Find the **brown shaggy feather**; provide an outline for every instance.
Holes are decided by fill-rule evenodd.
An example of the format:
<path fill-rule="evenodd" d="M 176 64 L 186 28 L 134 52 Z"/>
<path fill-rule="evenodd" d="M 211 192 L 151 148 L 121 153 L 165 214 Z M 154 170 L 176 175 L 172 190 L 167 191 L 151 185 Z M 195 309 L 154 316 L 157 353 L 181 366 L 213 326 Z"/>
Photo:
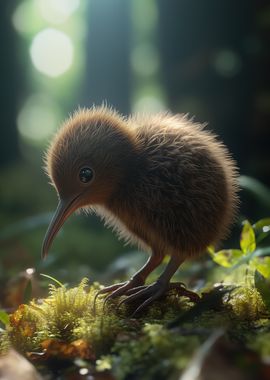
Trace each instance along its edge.
<path fill-rule="evenodd" d="M 238 203 L 237 168 L 226 147 L 211 133 L 185 116 L 162 113 L 155 115 L 137 115 L 125 118 L 114 111 L 105 107 L 88 109 L 80 109 L 66 121 L 55 137 L 47 154 L 46 163 L 47 172 L 59 195 L 59 204 L 45 236 L 41 255 L 46 256 L 54 237 L 68 216 L 77 209 L 93 210 L 115 229 L 119 236 L 130 242 L 136 243 L 151 252 L 146 264 L 128 281 L 103 288 L 96 295 L 110 293 L 106 300 L 120 296 L 127 296 L 121 303 L 132 303 L 143 300 L 135 314 L 163 295 L 170 287 L 177 287 L 179 293 L 196 303 L 198 295 L 170 282 L 171 277 L 185 259 L 203 253 L 209 245 L 215 243 L 226 236 L 235 217 Z M 171 256 L 167 265 L 157 281 L 150 285 L 145 285 L 146 278 L 162 261 L 166 254 Z"/>
<path fill-rule="evenodd" d="M 235 217 L 238 201 L 237 168 L 226 147 L 210 132 L 201 125 L 189 120 L 186 116 L 167 113 L 160 113 L 156 115 L 137 115 L 125 118 L 114 111 L 105 107 L 88 109 L 80 109 L 66 121 L 55 137 L 47 154 L 47 172 L 61 197 L 81 191 L 77 179 L 79 168 L 85 165 L 90 166 L 95 171 L 95 177 L 89 188 L 81 200 L 80 207 L 90 207 L 104 217 L 105 221 L 116 229 L 119 235 L 129 242 L 136 242 L 146 249 L 172 255 L 177 254 L 184 258 L 200 254 L 210 245 L 225 237 Z"/>

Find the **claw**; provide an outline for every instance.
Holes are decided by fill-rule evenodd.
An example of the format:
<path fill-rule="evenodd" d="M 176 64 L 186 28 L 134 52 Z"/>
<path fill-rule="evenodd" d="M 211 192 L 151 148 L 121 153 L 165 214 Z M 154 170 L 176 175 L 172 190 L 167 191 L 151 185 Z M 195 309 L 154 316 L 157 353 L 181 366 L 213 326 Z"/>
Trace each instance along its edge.
<path fill-rule="evenodd" d="M 110 294 L 106 296 L 103 302 L 103 313 L 104 313 L 106 305 L 107 305 L 108 301 L 116 297 L 118 293 L 118 290 L 121 289 L 120 287 L 119 289 L 117 289 Z"/>
<path fill-rule="evenodd" d="M 138 299 L 142 296 L 147 296 L 148 292 L 149 294 L 150 292 L 149 286 L 148 286 L 143 289 L 139 290 L 136 292 L 130 295 L 123 300 L 122 300 L 118 306 L 121 306 L 122 304 L 129 303 Z M 136 290 L 135 288 L 134 290 Z"/>
<path fill-rule="evenodd" d="M 139 286 L 135 288 L 129 289 L 125 294 L 125 295 L 129 296 L 125 298 L 119 302 L 117 306 L 117 310 L 119 310 L 123 304 L 128 303 L 129 298 L 133 295 L 137 294 L 138 292 L 147 288 L 147 286 L 145 285 L 141 286 Z"/>
<path fill-rule="evenodd" d="M 118 303 L 117 308 L 118 309 L 123 305 L 128 303 L 133 300 L 136 300 L 138 293 L 140 293 L 140 291 L 139 291 L 135 292 L 136 293 L 130 295 L 122 300 Z"/>
<path fill-rule="evenodd" d="M 139 287 L 132 288 L 127 291 L 125 295 L 129 296 L 130 295 L 131 295 L 140 290 L 147 288 L 147 285 L 143 285 L 141 286 L 137 286 Z"/>
<path fill-rule="evenodd" d="M 141 305 L 139 305 L 133 313 L 132 316 L 133 317 L 153 302 L 161 297 L 167 290 L 172 289 L 176 289 L 179 293 L 179 295 L 189 298 L 192 302 L 196 303 L 201 299 L 195 292 L 189 291 L 183 283 L 171 283 L 169 284 L 157 282 L 153 284 L 146 286 L 142 286 L 135 288 L 129 290 L 125 295 L 129 295 L 124 299 L 117 305 L 117 309 L 121 307 L 121 306 L 125 304 L 129 304 L 135 301 L 142 299 L 143 301 Z"/>
<path fill-rule="evenodd" d="M 149 305 L 158 298 L 159 298 L 159 295 L 154 295 L 144 301 L 137 309 L 136 307 L 136 310 L 132 313 L 131 318 L 134 318 L 136 314 L 137 314 L 143 309 Z"/>
<path fill-rule="evenodd" d="M 109 292 L 116 290 L 120 287 L 121 287 L 126 283 L 122 282 L 124 283 L 120 283 L 105 287 L 104 288 L 99 290 L 95 295 L 93 302 L 93 314 L 96 315 L 96 301 L 99 296 L 99 295 L 108 293 Z"/>
<path fill-rule="evenodd" d="M 155 283 L 147 286 L 143 286 L 135 288 L 130 291 L 130 295 L 124 299 L 118 304 L 117 308 L 119 308 L 124 304 L 129 304 L 140 299 L 144 299 L 143 303 L 133 312 L 132 317 L 155 300 L 159 298 L 165 293 L 168 288 L 168 286 L 169 285 L 157 282 Z"/>
<path fill-rule="evenodd" d="M 104 298 L 103 309 L 103 313 L 105 312 L 105 308 L 109 300 L 122 296 L 128 296 L 120 301 L 117 306 L 117 311 L 123 304 L 129 304 L 135 301 L 142 299 L 142 304 L 138 306 L 131 316 L 133 317 L 143 309 L 162 296 L 167 290 L 174 289 L 178 291 L 179 295 L 189 298 L 190 301 L 196 303 L 201 300 L 197 293 L 187 290 L 185 284 L 180 282 L 178 283 L 170 283 L 170 284 L 158 281 L 153 284 L 149 285 L 139 285 L 138 287 L 138 282 L 135 283 L 137 286 L 134 285 L 134 281 L 130 280 L 130 281 L 109 286 L 102 289 L 97 292 L 94 299 L 94 313 L 95 311 L 96 300 L 99 295 L 111 292 Z"/>
<path fill-rule="evenodd" d="M 146 287 L 147 286 L 141 285 L 143 283 L 137 279 L 132 279 L 128 281 L 120 283 L 105 287 L 97 292 L 94 298 L 94 316 L 96 313 L 96 301 L 99 295 L 109 293 L 111 293 L 105 297 L 103 305 L 103 313 L 104 313 L 107 302 L 111 299 L 113 299 L 120 296 L 132 294 L 135 290 L 137 293 L 137 291 Z"/>

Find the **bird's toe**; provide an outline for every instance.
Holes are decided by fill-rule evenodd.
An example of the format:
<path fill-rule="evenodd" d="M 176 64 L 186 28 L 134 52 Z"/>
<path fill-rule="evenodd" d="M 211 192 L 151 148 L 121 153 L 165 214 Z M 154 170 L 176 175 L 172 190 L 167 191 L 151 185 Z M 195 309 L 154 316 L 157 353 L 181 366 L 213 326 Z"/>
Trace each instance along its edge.
<path fill-rule="evenodd" d="M 181 296 L 189 298 L 190 301 L 196 303 L 200 300 L 200 298 L 197 293 L 191 291 L 187 289 L 183 283 L 171 283 L 169 284 L 158 281 L 148 286 L 141 286 L 128 290 L 125 294 L 127 297 L 122 300 L 118 305 L 118 308 L 125 304 L 126 305 L 136 304 L 141 301 L 139 305 L 132 314 L 132 318 L 148 306 L 150 305 L 156 300 L 160 298 L 165 294 L 167 290 L 176 289 L 178 294 Z"/>
<path fill-rule="evenodd" d="M 124 283 L 120 283 L 114 284 L 110 286 L 105 287 L 99 290 L 95 295 L 93 303 L 94 305 L 94 311 L 96 307 L 96 302 L 98 297 L 103 294 L 110 293 L 108 292 L 113 292 L 124 285 L 126 283 L 122 282 Z"/>
<path fill-rule="evenodd" d="M 133 312 L 131 317 L 133 318 L 134 317 L 141 311 L 156 300 L 162 295 L 156 294 L 148 298 L 138 307 L 137 307 L 135 311 Z"/>
<path fill-rule="evenodd" d="M 141 290 L 145 289 L 149 286 L 145 285 L 143 285 L 141 286 L 135 287 L 128 290 L 125 294 L 127 296 L 129 296 L 136 293 Z"/>
<path fill-rule="evenodd" d="M 168 285 L 160 282 L 155 282 L 155 283 L 147 286 L 143 286 L 132 289 L 130 291 L 129 295 L 118 304 L 118 307 L 121 307 L 121 305 L 126 304 L 131 304 L 136 302 L 140 300 L 142 300 L 141 306 L 140 304 L 133 313 L 132 316 L 133 316 L 159 298 L 167 291 L 168 287 Z"/>
<path fill-rule="evenodd" d="M 96 293 L 94 298 L 93 305 L 94 315 L 96 312 L 96 305 L 97 299 L 100 295 L 105 294 L 112 292 L 109 296 L 105 297 L 103 306 L 103 310 L 107 302 L 110 298 L 114 298 L 114 295 L 117 290 L 122 288 L 126 283 L 127 282 L 122 282 L 124 283 L 119 283 L 108 286 L 101 289 Z M 110 297 L 111 296 L 113 297 Z"/>
<path fill-rule="evenodd" d="M 101 289 L 96 293 L 95 297 L 96 299 L 99 295 L 104 294 L 115 291 L 116 290 L 121 287 L 126 283 L 124 281 L 123 283 L 119 283 L 108 286 L 105 287 Z"/>
<path fill-rule="evenodd" d="M 140 279 L 136 278 L 132 278 L 131 280 L 121 283 L 116 284 L 109 286 L 106 287 L 98 291 L 96 295 L 95 294 L 94 305 L 95 305 L 97 297 L 102 294 L 110 293 L 105 297 L 104 302 L 103 308 L 106 306 L 107 302 L 115 298 L 120 296 L 132 294 L 145 287 Z"/>

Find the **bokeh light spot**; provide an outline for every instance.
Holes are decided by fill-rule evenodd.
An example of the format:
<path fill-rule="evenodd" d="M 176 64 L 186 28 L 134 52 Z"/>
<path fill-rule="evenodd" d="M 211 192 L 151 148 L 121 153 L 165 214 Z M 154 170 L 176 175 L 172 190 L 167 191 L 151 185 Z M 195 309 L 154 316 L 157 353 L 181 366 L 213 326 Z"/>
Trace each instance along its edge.
<path fill-rule="evenodd" d="M 79 6 L 80 4 L 80 0 L 36 0 L 37 5 L 41 15 L 45 20 L 52 23 L 59 24 L 65 22 L 71 15 Z"/>
<path fill-rule="evenodd" d="M 157 24 L 158 22 L 158 11 L 157 2 L 154 0 L 133 0 L 132 3 L 132 14 L 131 14 L 134 27 L 140 32 L 138 33 L 151 33 Z M 142 16 L 143 13 L 143 18 Z"/>
<path fill-rule="evenodd" d="M 26 274 L 30 276 L 34 274 L 35 273 L 35 269 L 33 268 L 27 268 L 26 270 Z"/>
<path fill-rule="evenodd" d="M 237 53 L 231 50 L 220 50 L 216 55 L 213 63 L 216 70 L 219 74 L 223 76 L 230 77 L 235 76 L 241 69 L 242 64 L 239 56 Z"/>
<path fill-rule="evenodd" d="M 149 96 L 144 96 L 135 101 L 133 107 L 133 112 L 136 112 L 141 113 L 139 112 L 148 113 L 153 113 L 161 111 L 165 109 L 166 108 L 164 103 L 161 99 L 156 96 L 152 95 L 147 95 Z"/>
<path fill-rule="evenodd" d="M 140 44 L 133 49 L 131 56 L 131 61 L 132 67 L 136 74 L 137 74 L 145 76 L 149 76 L 154 74 L 158 71 L 159 67 L 159 61 L 157 53 L 152 44 Z"/>
<path fill-rule="evenodd" d="M 71 66 L 73 61 L 73 45 L 71 39 L 64 33 L 58 30 L 50 28 L 47 28 L 38 33 L 34 38 L 31 45 L 30 50 L 30 55 L 33 63 L 36 69 L 46 75 L 52 77 L 56 77 L 62 74 L 68 70 Z"/>
<path fill-rule="evenodd" d="M 89 372 L 90 371 L 86 368 L 82 368 L 79 370 L 79 374 L 84 376 L 88 374 Z"/>
<path fill-rule="evenodd" d="M 30 3 L 25 1 L 22 2 L 17 5 L 12 16 L 12 23 L 17 32 L 24 34 L 25 33 L 30 33 L 32 32 L 33 24 L 35 23 L 35 19 L 33 17 L 33 11 Z"/>
<path fill-rule="evenodd" d="M 55 130 L 57 126 L 58 122 L 58 113 L 56 107 L 54 103 L 51 99 L 46 97 L 42 95 L 37 94 L 29 97 L 20 111 L 17 118 L 17 124 L 18 130 L 22 137 L 29 139 L 33 141 L 41 141 L 48 138 Z"/>

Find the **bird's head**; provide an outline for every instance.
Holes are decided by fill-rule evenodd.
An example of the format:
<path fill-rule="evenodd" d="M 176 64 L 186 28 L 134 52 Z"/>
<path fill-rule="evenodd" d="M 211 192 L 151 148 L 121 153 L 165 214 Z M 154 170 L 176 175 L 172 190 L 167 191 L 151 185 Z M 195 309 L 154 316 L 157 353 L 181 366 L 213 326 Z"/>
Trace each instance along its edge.
<path fill-rule="evenodd" d="M 59 202 L 44 239 L 41 256 L 46 257 L 53 239 L 67 218 L 77 209 L 93 205 L 106 205 L 124 181 L 135 162 L 137 149 L 134 134 L 127 126 L 125 119 L 115 112 L 105 107 L 79 110 L 65 122 L 54 138 L 46 155 L 46 170 L 50 179 L 58 194 Z"/>

